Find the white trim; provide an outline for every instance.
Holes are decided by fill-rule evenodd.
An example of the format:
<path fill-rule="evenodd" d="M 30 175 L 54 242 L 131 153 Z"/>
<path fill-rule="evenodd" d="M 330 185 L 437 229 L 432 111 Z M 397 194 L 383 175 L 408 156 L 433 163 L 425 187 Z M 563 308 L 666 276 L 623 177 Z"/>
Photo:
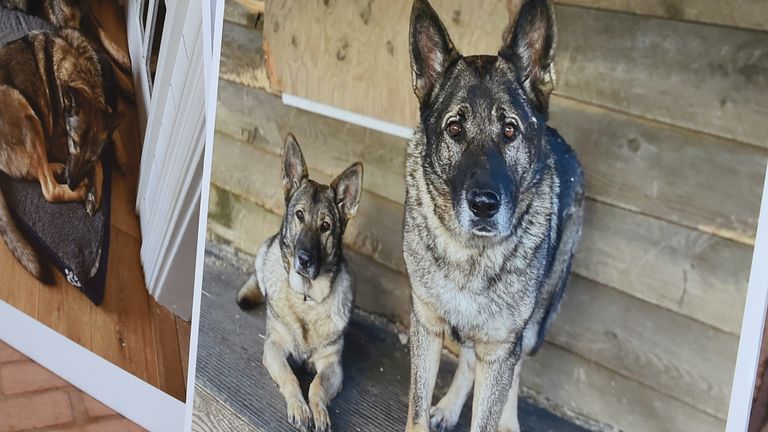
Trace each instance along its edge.
<path fill-rule="evenodd" d="M 194 406 L 196 365 L 199 329 L 201 298 L 209 197 L 214 133 L 215 116 L 217 104 L 218 82 L 223 24 L 224 0 L 210 0 L 201 2 L 202 10 L 202 25 L 204 54 L 203 59 L 204 66 L 205 88 L 205 144 L 203 159 L 203 170 L 199 213 L 198 236 L 196 255 L 196 266 L 194 274 L 194 294 L 192 312 L 190 350 L 188 369 L 186 410 L 183 431 L 190 431 L 192 427 L 192 421 Z M 212 34 L 207 30 L 212 29 Z"/>
<path fill-rule="evenodd" d="M 738 351 L 726 428 L 726 432 L 743 432 L 747 430 L 750 414 L 763 333 L 768 302 L 768 172 L 767 170 L 763 193 L 754 252 L 742 324 Z"/>
<path fill-rule="evenodd" d="M 52 372 L 140 426 L 151 431 L 180 431 L 183 425 L 185 410 L 185 405 L 174 398 L 79 345 L 34 319 L 14 308 L 4 301 L 0 301 L 0 339 Z"/>
<path fill-rule="evenodd" d="M 282 100 L 283 104 L 321 115 L 385 133 L 403 138 L 410 139 L 413 134 L 413 129 L 396 124 L 342 109 L 326 104 L 314 101 L 285 93 L 282 93 Z"/>

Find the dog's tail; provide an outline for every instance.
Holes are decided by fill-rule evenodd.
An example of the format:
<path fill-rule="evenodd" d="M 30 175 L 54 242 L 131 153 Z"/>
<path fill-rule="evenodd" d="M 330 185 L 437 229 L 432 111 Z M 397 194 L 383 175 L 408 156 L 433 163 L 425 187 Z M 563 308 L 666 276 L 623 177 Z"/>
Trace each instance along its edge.
<path fill-rule="evenodd" d="M 238 292 L 236 300 L 239 307 L 244 310 L 252 309 L 258 305 L 265 303 L 265 297 L 258 285 L 258 282 L 256 276 L 252 274 Z"/>
<path fill-rule="evenodd" d="M 12 218 L 2 192 L 0 190 L 0 235 L 12 253 L 27 271 L 33 275 L 39 280 L 43 280 L 43 272 L 38 258 L 30 245 L 18 230 Z"/>

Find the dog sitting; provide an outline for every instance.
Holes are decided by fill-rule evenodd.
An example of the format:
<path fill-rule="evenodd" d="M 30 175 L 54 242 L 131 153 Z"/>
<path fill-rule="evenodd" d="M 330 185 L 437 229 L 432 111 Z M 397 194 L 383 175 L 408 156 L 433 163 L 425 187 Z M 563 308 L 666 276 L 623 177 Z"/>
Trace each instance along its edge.
<path fill-rule="evenodd" d="M 343 375 L 341 361 L 344 334 L 351 315 L 353 303 L 353 279 L 342 253 L 342 236 L 349 221 L 356 214 L 362 189 L 363 167 L 361 163 L 351 165 L 327 186 L 310 180 L 301 150 L 294 136 L 289 134 L 284 143 L 282 177 L 286 208 L 280 231 L 262 244 L 255 258 L 255 272 L 238 292 L 237 303 L 242 309 L 249 309 L 267 300 L 267 331 L 262 362 L 286 400 L 289 421 L 297 430 L 308 431 L 313 427 L 318 432 L 330 431 L 330 422 L 327 407 L 340 389 Z M 309 404 L 305 401 L 297 379 L 289 363 L 289 359 L 295 364 L 305 364 L 317 374 L 309 387 Z"/>
<path fill-rule="evenodd" d="M 519 431 L 517 407 L 520 368 L 525 356 L 534 354 L 542 342 L 548 324 L 554 317 L 568 280 L 573 254 L 580 235 L 583 217 L 583 173 L 575 154 L 555 130 L 547 126 L 548 102 L 553 83 L 555 32 L 554 12 L 548 0 L 525 0 L 517 18 L 504 34 L 498 55 L 462 56 L 454 46 L 442 22 L 426 0 L 414 0 L 409 34 L 413 88 L 420 105 L 420 122 L 407 148 L 404 256 L 412 288 L 412 310 L 410 328 L 411 375 L 407 431 L 450 430 L 456 425 L 460 411 L 474 385 L 471 428 L 472 432 Z M 443 339 L 446 335 L 461 344 L 459 366 L 447 394 L 430 410 Z"/>

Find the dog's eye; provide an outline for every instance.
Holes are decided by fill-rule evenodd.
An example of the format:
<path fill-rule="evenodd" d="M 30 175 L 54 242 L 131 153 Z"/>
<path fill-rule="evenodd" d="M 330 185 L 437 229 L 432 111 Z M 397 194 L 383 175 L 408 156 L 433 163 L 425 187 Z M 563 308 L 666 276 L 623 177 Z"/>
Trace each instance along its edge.
<path fill-rule="evenodd" d="M 462 129 L 461 125 L 458 121 L 454 120 L 450 122 L 449 122 L 446 129 L 449 135 L 453 137 L 457 136 L 461 133 Z"/>
<path fill-rule="evenodd" d="M 304 213 L 301 209 L 297 209 L 295 214 L 297 218 L 300 222 L 304 222 Z"/>
<path fill-rule="evenodd" d="M 507 139 L 512 139 L 514 138 L 516 134 L 516 130 L 515 125 L 511 123 L 507 123 L 504 127 L 504 134 Z"/>
<path fill-rule="evenodd" d="M 320 228 L 321 232 L 326 232 L 330 230 L 330 224 L 326 221 L 322 222 L 322 223 Z"/>

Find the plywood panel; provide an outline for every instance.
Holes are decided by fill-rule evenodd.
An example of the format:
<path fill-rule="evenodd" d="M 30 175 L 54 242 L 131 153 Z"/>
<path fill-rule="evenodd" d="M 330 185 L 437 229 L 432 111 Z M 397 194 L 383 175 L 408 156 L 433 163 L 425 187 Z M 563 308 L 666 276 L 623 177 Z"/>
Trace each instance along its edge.
<path fill-rule="evenodd" d="M 556 6 L 559 30 L 556 93 L 636 115 L 765 147 L 768 127 L 763 120 L 768 114 L 768 54 L 768 33 L 694 24 L 567 6 Z M 270 75 L 274 89 L 407 126 L 415 125 L 417 101 L 411 91 L 407 37 L 409 6 L 405 1 L 395 6 L 387 2 L 288 2 L 269 2 L 264 27 Z M 507 16 L 504 0 L 484 0 L 470 4 L 455 0 L 433 1 L 459 49 L 472 54 L 496 53 Z"/>
<path fill-rule="evenodd" d="M 185 401 L 185 381 L 183 371 L 175 316 L 164 307 L 158 304 L 154 299 L 150 297 L 149 305 L 154 344 L 153 348 L 157 358 L 156 364 L 159 386 L 172 396 L 181 401 Z"/>

